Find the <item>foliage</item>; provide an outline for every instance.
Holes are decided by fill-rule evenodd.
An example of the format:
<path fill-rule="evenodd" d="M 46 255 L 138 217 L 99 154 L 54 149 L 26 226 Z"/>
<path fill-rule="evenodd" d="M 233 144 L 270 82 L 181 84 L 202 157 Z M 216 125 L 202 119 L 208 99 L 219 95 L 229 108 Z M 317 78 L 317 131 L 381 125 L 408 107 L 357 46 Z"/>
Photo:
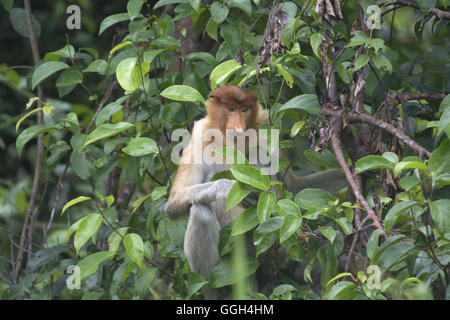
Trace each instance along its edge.
<path fill-rule="evenodd" d="M 131 0 L 111 7 L 81 1 L 83 28 L 63 34 L 51 23 L 43 25 L 53 15 L 65 20 L 65 3 L 38 7 L 32 21 L 44 58 L 32 69 L 20 69 L 13 66 L 32 62 L 7 53 L 3 45 L 0 72 L 3 111 L 0 115 L 1 154 L 0 207 L 1 248 L 0 294 L 3 299 L 203 299 L 202 288 L 233 285 L 234 297 L 264 299 L 439 299 L 450 298 L 450 98 L 419 97 L 389 103 L 387 94 L 450 92 L 449 20 L 441 20 L 431 12 L 428 3 L 441 10 L 447 9 L 447 1 L 417 1 L 418 8 L 401 8 L 382 16 L 381 29 L 364 32 L 351 25 L 360 18 L 357 1 L 345 1 L 343 20 L 319 22 L 314 0 L 285 1 L 282 5 L 285 20 L 281 36 L 283 48 L 256 72 L 272 2 L 241 0 L 237 1 Z M 223 85 L 244 85 L 256 93 L 271 117 L 267 128 L 279 129 L 283 137 L 281 147 L 297 153 L 291 164 L 299 174 L 340 167 L 331 147 L 321 141 L 318 127 L 329 125 L 322 111 L 327 84 L 322 67 L 327 59 L 334 66 L 338 93 L 347 93 L 361 73 L 365 82 L 363 111 L 391 123 L 401 123 L 401 131 L 432 153 L 428 159 L 392 136 L 380 136 L 375 149 L 356 159 L 347 149 L 346 164 L 353 164 L 354 172 L 365 178 L 364 197 L 383 223 L 386 237 L 370 224 L 358 225 L 367 213 L 351 194 L 350 188 L 335 196 L 318 189 L 305 189 L 294 195 L 249 164 L 236 165 L 223 175 L 236 180 L 228 198 L 227 209 L 235 207 L 249 194 L 259 199 L 220 232 L 219 252 L 225 258 L 215 268 L 208 282 L 190 270 L 182 249 L 186 220 L 171 221 L 163 211 L 177 167 L 171 160 L 171 151 L 178 142 L 170 142 L 170 133 L 179 128 L 192 128 L 192 122 L 205 115 L 203 104 L 210 90 Z M 37 204 L 31 220 L 33 237 L 27 240 L 26 264 L 14 282 L 13 267 L 23 236 L 21 232 L 33 192 L 32 176 L 36 154 L 35 141 L 43 134 L 42 171 L 38 181 Z M 14 36 L 2 34 L 1 42 L 14 41 L 13 50 L 29 50 L 25 12 L 12 1 L 1 0 L 2 29 L 16 30 Z M 69 289 L 66 285 L 71 264 L 80 267 L 81 289 Z M 241 235 L 249 234 L 256 248 L 255 253 L 246 252 Z M 265 274 L 268 281 L 258 287 L 250 285 L 257 271 Z M 323 42 L 331 37 L 337 55 L 324 51 Z M 41 85 L 48 97 L 42 102 L 31 92 Z M 44 112 L 44 123 L 35 122 L 34 114 Z M 363 12 L 376 1 L 362 1 Z M 358 128 L 349 123 L 352 141 Z M 312 146 L 298 154 L 309 139 Z M 372 284 L 379 271 L 380 286 Z M 289 165 L 280 159 L 280 171 Z"/>

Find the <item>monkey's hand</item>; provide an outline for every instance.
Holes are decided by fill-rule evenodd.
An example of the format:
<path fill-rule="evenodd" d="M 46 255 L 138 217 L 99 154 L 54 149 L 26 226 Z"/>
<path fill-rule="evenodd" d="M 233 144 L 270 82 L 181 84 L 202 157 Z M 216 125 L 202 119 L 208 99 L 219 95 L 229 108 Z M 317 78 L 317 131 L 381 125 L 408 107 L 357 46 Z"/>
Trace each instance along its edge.
<path fill-rule="evenodd" d="M 235 181 L 227 179 L 220 179 L 215 181 L 189 187 L 193 189 L 189 191 L 193 195 L 191 204 L 196 203 L 207 204 L 211 204 L 214 200 L 226 201 L 229 193 Z"/>

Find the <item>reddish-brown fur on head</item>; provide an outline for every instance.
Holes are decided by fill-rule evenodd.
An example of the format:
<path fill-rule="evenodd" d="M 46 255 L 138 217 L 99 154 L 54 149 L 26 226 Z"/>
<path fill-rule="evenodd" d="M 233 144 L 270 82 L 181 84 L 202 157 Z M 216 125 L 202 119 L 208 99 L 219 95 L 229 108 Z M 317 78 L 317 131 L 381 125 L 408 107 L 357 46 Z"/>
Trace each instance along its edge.
<path fill-rule="evenodd" d="M 256 96 L 253 92 L 248 89 L 235 86 L 225 86 L 214 90 L 210 93 L 209 98 L 206 103 L 207 113 L 210 120 L 211 126 L 219 129 L 224 132 L 226 129 L 233 130 L 236 132 L 243 132 L 250 128 L 257 128 L 258 124 L 265 121 L 264 114 Z"/>

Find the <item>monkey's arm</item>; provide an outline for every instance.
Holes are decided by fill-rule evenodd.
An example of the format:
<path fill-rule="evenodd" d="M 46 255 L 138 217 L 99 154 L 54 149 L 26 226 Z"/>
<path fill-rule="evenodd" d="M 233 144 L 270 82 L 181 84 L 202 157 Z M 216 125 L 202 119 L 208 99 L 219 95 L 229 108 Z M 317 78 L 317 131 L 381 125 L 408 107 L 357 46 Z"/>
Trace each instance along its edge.
<path fill-rule="evenodd" d="M 312 174 L 305 176 L 297 176 L 290 167 L 283 180 L 286 185 L 287 189 L 293 193 L 294 195 L 303 189 L 308 188 L 315 188 L 322 189 L 334 194 L 343 187 L 347 186 L 347 182 L 342 170 L 338 169 L 333 169 Z"/>

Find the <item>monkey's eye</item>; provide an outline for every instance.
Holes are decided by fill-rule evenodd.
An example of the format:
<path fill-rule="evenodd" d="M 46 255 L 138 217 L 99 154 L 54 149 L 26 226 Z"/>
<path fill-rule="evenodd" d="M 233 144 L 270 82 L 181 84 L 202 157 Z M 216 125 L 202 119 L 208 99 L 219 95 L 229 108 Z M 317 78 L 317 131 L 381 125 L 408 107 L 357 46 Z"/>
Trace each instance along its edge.
<path fill-rule="evenodd" d="M 231 106 L 227 106 L 227 109 L 231 112 L 235 111 L 233 110 L 235 109 Z"/>
<path fill-rule="evenodd" d="M 248 109 L 247 108 L 243 108 L 241 111 L 244 113 L 248 111 Z"/>

